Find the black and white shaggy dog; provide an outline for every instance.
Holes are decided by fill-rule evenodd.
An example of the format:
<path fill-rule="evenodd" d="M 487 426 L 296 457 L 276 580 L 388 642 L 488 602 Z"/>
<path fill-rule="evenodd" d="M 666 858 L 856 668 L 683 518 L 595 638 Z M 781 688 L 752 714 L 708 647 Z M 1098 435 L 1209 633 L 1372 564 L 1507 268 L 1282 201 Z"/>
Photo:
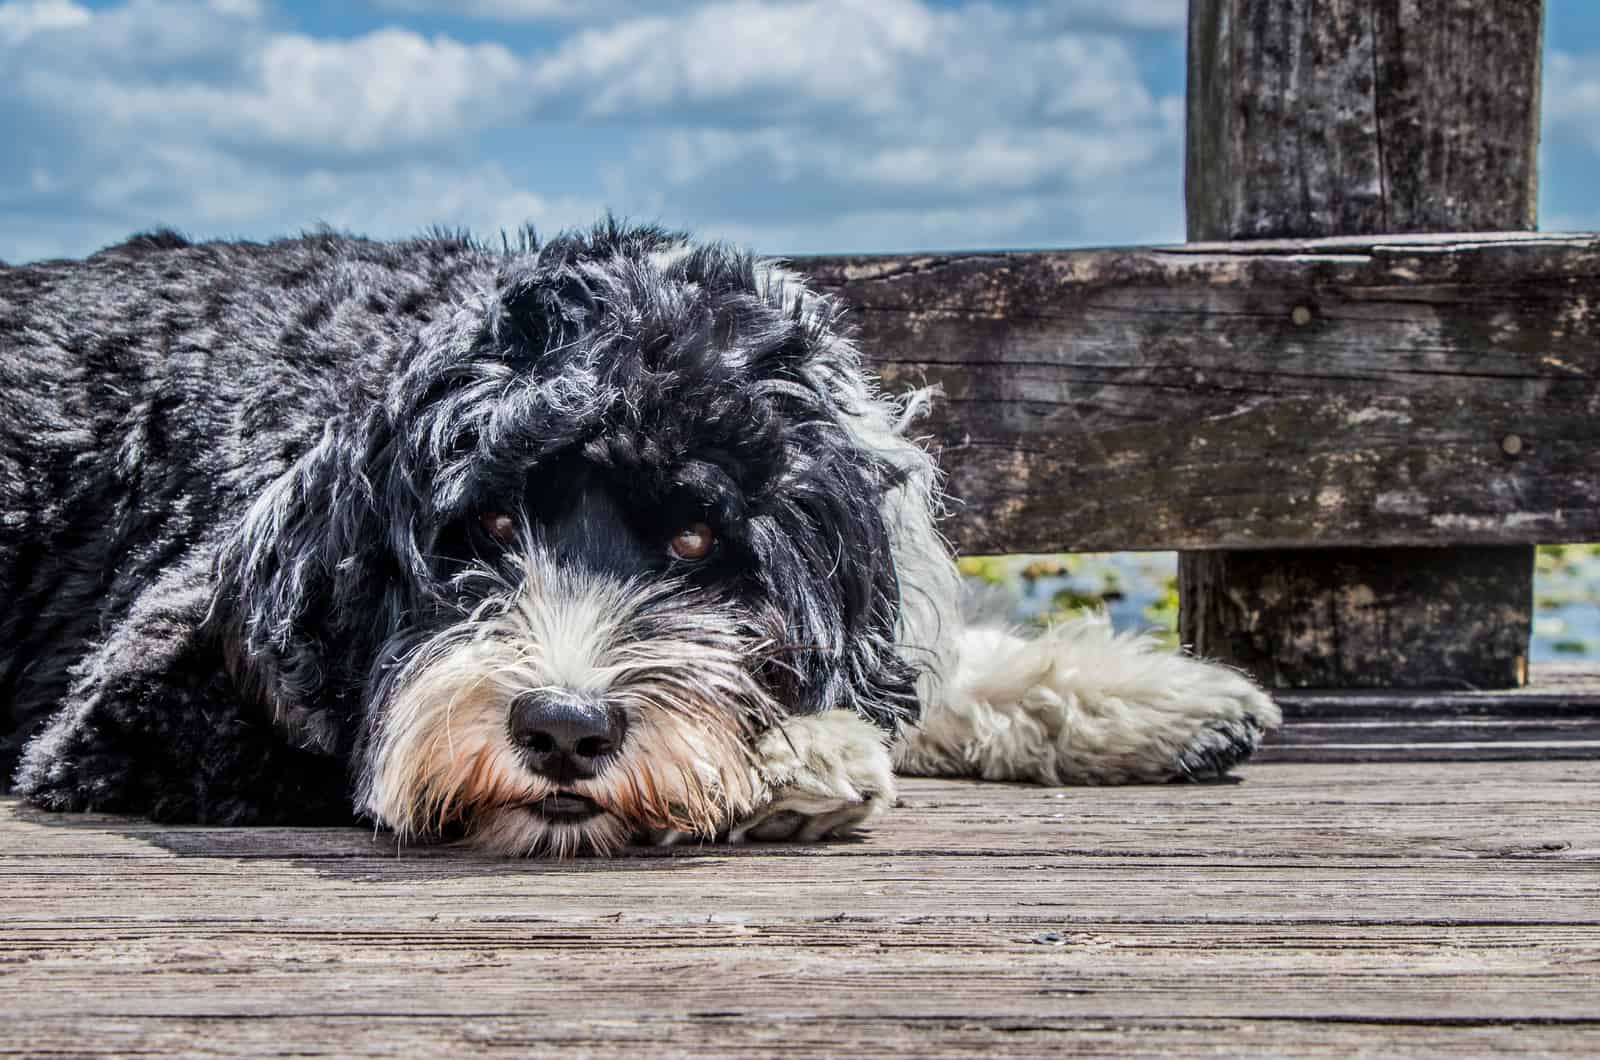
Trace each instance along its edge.
<path fill-rule="evenodd" d="M 386 244 L 324 234 L 278 242 L 190 244 L 166 232 L 137 238 L 83 260 L 0 269 L 0 770 L 36 806 L 220 823 L 373 821 L 409 840 L 457 839 L 507 855 L 607 852 L 636 840 L 819 838 L 846 830 L 893 801 L 893 771 L 1065 784 L 1215 776 L 1248 754 L 1279 713 L 1243 676 L 1112 632 L 1090 617 L 1031 638 L 963 623 L 956 570 L 935 527 L 939 483 L 930 457 L 905 433 L 921 399 L 878 394 L 831 303 L 773 264 L 650 228 L 605 223 L 592 232 L 501 251 L 449 236 Z"/>

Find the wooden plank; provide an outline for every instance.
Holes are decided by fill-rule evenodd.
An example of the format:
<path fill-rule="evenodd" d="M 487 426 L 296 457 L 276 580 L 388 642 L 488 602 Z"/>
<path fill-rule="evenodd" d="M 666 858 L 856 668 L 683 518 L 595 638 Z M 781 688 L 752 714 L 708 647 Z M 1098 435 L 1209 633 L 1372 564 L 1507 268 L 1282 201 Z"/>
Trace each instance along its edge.
<path fill-rule="evenodd" d="M 373 1057 L 459 1056 L 614 1055 L 630 1049 L 651 1057 L 840 1055 L 849 1048 L 870 1056 L 969 1057 L 1037 1057 L 1051 1055 L 1128 1058 L 1275 1053 L 1303 1057 L 1571 1056 L 1589 1060 L 1599 1043 L 1593 1023 L 1345 1022 L 1334 1025 L 1313 1021 L 1140 1018 L 1105 1020 L 1037 1015 L 1014 1020 L 980 1021 L 961 1016 L 929 1019 L 836 1018 L 795 1021 L 763 1013 L 723 1010 L 600 1023 L 541 1008 L 535 1014 L 487 1013 L 465 1018 L 364 1015 L 270 1018 L 101 1018 L 0 1020 L 0 1056 L 84 1055 Z"/>
<path fill-rule="evenodd" d="M 1275 696 L 1284 710 L 1285 724 L 1264 749 L 1259 760 L 1277 762 L 1470 761 L 1533 759 L 1600 759 L 1600 667 L 1593 663 L 1542 663 L 1533 667 L 1530 683 L 1518 689 L 1386 690 L 1311 689 L 1279 691 Z"/>
<path fill-rule="evenodd" d="M 1416 731 L 1404 728 L 1392 734 L 1392 742 L 1375 741 L 1373 732 L 1339 729 L 1303 734 L 1304 742 L 1279 744 L 1261 754 L 1260 761 L 1270 763 L 1406 763 L 1441 761 L 1458 762 L 1501 762 L 1537 759 L 1555 761 L 1575 760 L 1588 761 L 1600 760 L 1600 746 L 1592 738 L 1506 741 L 1498 738 L 1498 734 L 1470 733 L 1455 741 L 1421 739 Z"/>
<path fill-rule="evenodd" d="M 1317 766 L 1271 767 L 1272 790 L 1235 785 L 1120 788 L 1109 795 L 1087 790 L 906 780 L 900 810 L 876 829 L 870 841 L 813 848 L 717 848 L 694 852 L 697 873 L 727 874 L 730 862 L 753 858 L 752 871 L 777 873 L 800 887 L 800 874 L 815 873 L 825 889 L 833 869 L 819 865 L 774 867 L 774 859 L 877 858 L 886 840 L 898 859 L 1004 858 L 1027 865 L 1046 855 L 1094 861 L 1084 872 L 1135 876 L 1159 859 L 1180 864 L 1202 855 L 1291 873 L 1307 860 L 1337 857 L 1360 869 L 1384 859 L 1430 859 L 1427 873 L 1450 873 L 1452 859 L 1521 854 L 1550 863 L 1597 858 L 1591 807 L 1572 798 L 1597 776 L 1590 763 L 1501 763 L 1448 768 L 1475 771 L 1473 789 L 1444 791 L 1432 764 L 1413 777 L 1393 777 L 1374 789 L 1367 767 Z M 287 858 L 360 883 L 457 875 L 463 887 L 486 875 L 514 879 L 556 871 L 513 863 L 467 859 L 455 851 L 425 848 L 396 849 L 387 837 L 352 830 L 232 829 L 163 826 L 96 816 L 72 820 L 21 813 L 40 824 L 0 862 L 0 879 L 63 878 L 84 889 L 69 912 L 75 924 L 127 921 L 116 907 L 97 905 L 120 875 L 172 878 L 171 909 L 191 922 L 236 923 L 239 913 L 226 892 L 216 905 L 204 895 L 212 875 L 285 873 L 273 863 Z M 255 902 L 251 916 L 274 923 L 315 913 L 294 891 Z M 1148 905 L 1162 917 L 1183 913 L 1159 881 L 1120 908 L 1130 917 Z M 173 862 L 172 858 L 231 858 L 260 863 L 252 868 Z M 632 861 L 674 860 L 689 856 L 685 851 L 634 851 Z M 1440 802 L 1448 793 L 1460 801 L 1448 811 L 1449 835 L 1440 835 Z M 1512 839 L 1507 824 L 1531 816 L 1538 822 Z M 359 895 L 359 888 L 332 896 L 337 901 Z M 698 923 L 699 905 L 686 916 Z"/>
<path fill-rule="evenodd" d="M 918 924 L 861 931 L 848 925 L 714 938 L 714 932 L 664 933 L 653 947 L 630 933 L 522 926 L 490 935 L 449 931 L 320 935 L 95 936 L 76 947 L 6 943 L 7 957 L 32 966 L 12 984 L 28 991 L 34 1018 L 274 1019 L 287 999 L 321 1017 L 355 1012 L 469 1020 L 522 1012 L 564 1014 L 572 1022 L 632 1021 L 657 1015 L 646 1001 L 654 992 L 675 1013 L 784 1014 L 893 1021 L 966 1019 L 978 1025 L 1035 1018 L 1114 1020 L 1147 1016 L 1152 995 L 1163 998 L 1163 1016 L 1176 1019 L 1326 1019 L 1327 1014 L 1373 1022 L 1477 1022 L 1497 1009 L 1518 1014 L 1491 1022 L 1600 1022 L 1582 1010 L 1594 997 L 1579 976 L 1565 976 L 1547 959 L 1554 950 L 1581 964 L 1600 958 L 1600 933 L 1591 927 L 1482 936 L 1471 929 L 1449 928 L 1450 953 L 1425 940 L 1425 931 L 1344 930 L 1337 935 L 1212 930 L 1163 934 L 1078 929 L 1075 925 L 993 922 L 966 930 Z M 102 983 L 132 974 L 140 988 L 95 1001 Z M 1321 989 L 1308 995 L 1299 979 L 1314 964 Z"/>
<path fill-rule="evenodd" d="M 1600 959 L 1600 801 L 1590 763 L 1248 767 L 1242 784 L 1063 790 L 908 779 L 901 808 L 859 840 L 806 847 L 639 851 L 625 858 L 561 863 L 486 860 L 438 849 L 400 851 L 366 829 L 186 829 L 106 816 L 46 816 L 0 800 L 0 958 L 7 1004 L 0 1007 L 0 1054 L 406 1055 L 445 1050 L 466 1055 L 646 1048 L 654 1055 L 850 1052 L 903 1055 L 1151 1055 L 1158 1052 L 1432 1055 L 1442 1052 L 1586 1055 L 1600 1045 L 1594 990 Z"/>
<path fill-rule="evenodd" d="M 959 507 L 948 530 L 963 552 L 1535 543 L 1600 538 L 1600 262 L 1600 236 L 1501 234 L 1312 240 L 1062 252 L 809 258 L 795 267 L 853 306 L 863 348 L 892 391 L 927 383 L 944 391 L 924 428 L 938 447 Z"/>

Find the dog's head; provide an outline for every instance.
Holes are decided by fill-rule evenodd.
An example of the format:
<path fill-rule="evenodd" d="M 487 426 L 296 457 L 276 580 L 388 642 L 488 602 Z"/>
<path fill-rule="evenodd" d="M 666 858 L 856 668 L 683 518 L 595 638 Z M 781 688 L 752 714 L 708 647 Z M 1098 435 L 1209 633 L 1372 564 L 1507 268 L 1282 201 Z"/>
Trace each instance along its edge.
<path fill-rule="evenodd" d="M 760 733 L 791 715 L 846 708 L 887 726 L 916 710 L 916 672 L 896 638 L 903 611 L 899 568 L 907 517 L 925 539 L 932 472 L 926 456 L 896 433 L 893 407 L 870 391 L 831 305 L 777 270 L 723 247 L 696 247 L 656 230 L 609 227 L 504 258 L 493 286 L 422 329 L 381 404 L 337 423 L 250 511 L 228 576 L 240 610 L 235 632 L 241 663 L 295 738 L 354 756 L 361 808 L 405 836 L 464 835 L 484 848 L 511 853 L 605 851 L 653 829 L 711 836 L 747 810 L 758 793 L 749 748 Z"/>

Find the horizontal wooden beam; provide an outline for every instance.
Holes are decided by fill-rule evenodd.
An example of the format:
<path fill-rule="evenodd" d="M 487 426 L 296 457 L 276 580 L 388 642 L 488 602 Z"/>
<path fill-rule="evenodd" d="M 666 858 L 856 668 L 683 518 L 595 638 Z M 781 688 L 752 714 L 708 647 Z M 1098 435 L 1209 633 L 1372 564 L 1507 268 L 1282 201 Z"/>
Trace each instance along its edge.
<path fill-rule="evenodd" d="M 1525 687 L 1501 690 L 1280 690 L 1273 693 L 1284 712 L 1284 726 L 1270 736 L 1258 756 L 1259 761 L 1324 762 L 1573 759 L 1600 759 L 1600 664 L 1536 664 Z"/>
<path fill-rule="evenodd" d="M 939 447 L 959 509 L 948 530 L 965 552 L 1536 543 L 1600 538 L 1600 234 L 1481 233 L 1437 236 L 1361 237 L 1073 251 L 800 258 L 794 267 L 853 307 L 861 345 L 892 391 L 932 383 L 945 393 L 925 427 Z"/>

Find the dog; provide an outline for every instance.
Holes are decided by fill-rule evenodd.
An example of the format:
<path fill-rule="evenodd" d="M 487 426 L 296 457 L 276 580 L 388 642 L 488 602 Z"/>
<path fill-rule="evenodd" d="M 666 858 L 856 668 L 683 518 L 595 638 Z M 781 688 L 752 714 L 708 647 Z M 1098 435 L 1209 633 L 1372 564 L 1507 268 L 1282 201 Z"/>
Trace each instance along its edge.
<path fill-rule="evenodd" d="M 969 621 L 954 561 L 936 526 L 943 502 L 935 462 L 910 432 L 929 394 L 886 396 L 864 368 L 841 309 L 777 263 L 660 229 L 608 220 L 587 231 L 490 247 L 447 231 L 395 243 L 322 232 L 269 243 L 189 242 L 168 230 L 142 235 L 83 260 L 0 267 L 0 771 L 36 807 L 230 825 L 374 822 L 406 842 L 460 842 L 499 855 L 609 854 L 632 842 L 818 840 L 847 833 L 894 803 L 895 773 L 1053 784 L 1218 778 L 1250 754 L 1280 713 L 1244 675 L 1112 630 L 1093 614 L 1031 636 Z"/>

